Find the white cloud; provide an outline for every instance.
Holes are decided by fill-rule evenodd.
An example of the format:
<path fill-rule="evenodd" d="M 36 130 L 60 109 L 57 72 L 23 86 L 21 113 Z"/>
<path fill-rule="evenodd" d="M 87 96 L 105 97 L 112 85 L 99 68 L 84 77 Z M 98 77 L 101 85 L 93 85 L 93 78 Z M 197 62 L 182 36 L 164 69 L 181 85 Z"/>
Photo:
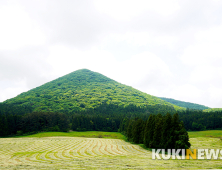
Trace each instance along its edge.
<path fill-rule="evenodd" d="M 114 57 L 108 52 L 101 50 L 98 49 L 94 47 L 87 51 L 81 50 L 80 50 L 73 48 L 73 49 L 66 46 L 57 44 L 58 45 L 50 46 L 50 53 L 47 59 L 47 61 L 53 68 L 53 73 L 51 74 L 63 76 L 61 75 L 63 75 L 71 72 L 78 69 L 87 68 L 96 71 L 104 71 L 106 74 L 106 69 L 110 71 L 111 68 L 115 68 L 115 64 L 116 62 Z"/>
<path fill-rule="evenodd" d="M 220 87 L 218 87 L 211 85 L 208 90 L 209 94 L 208 104 L 212 106 L 213 107 L 217 108 L 221 108 L 222 106 L 222 97 L 221 99 L 222 93 L 222 88 Z"/>
<path fill-rule="evenodd" d="M 138 47 L 151 45 L 154 46 L 164 46 L 171 50 L 173 50 L 178 42 L 178 37 L 169 35 L 152 35 L 151 32 L 147 31 L 142 31 L 138 32 L 128 31 L 129 32 L 118 34 L 111 34 L 107 36 L 104 38 L 106 41 L 110 41 L 110 39 L 111 39 L 117 42 L 127 43 L 127 44 Z"/>
<path fill-rule="evenodd" d="M 178 99 L 186 101 L 194 102 L 199 98 L 202 96 L 203 92 L 202 90 L 193 85 L 189 84 L 185 84 L 180 86 L 175 87 L 173 88 L 176 88 L 171 91 L 171 95 Z"/>
<path fill-rule="evenodd" d="M 0 50 L 16 50 L 23 47 L 28 46 L 37 45 L 41 45 L 45 43 L 45 37 L 38 25 L 34 23 L 27 13 L 26 13 L 22 7 L 17 4 L 13 5 L 1 5 L 0 8 L 0 24 L 1 22 L 0 31 Z"/>
<path fill-rule="evenodd" d="M 222 60 L 222 48 L 221 50 L 222 42 L 222 32 L 221 34 L 222 25 L 215 27 L 205 30 L 198 32 L 195 36 L 195 40 L 192 45 L 191 45 L 184 50 L 184 54 L 181 57 L 182 62 L 187 65 L 189 65 L 192 71 L 190 75 L 189 81 L 194 85 L 203 91 L 200 97 L 205 99 L 204 103 L 216 107 L 221 107 L 222 101 L 217 97 L 221 94 L 222 88 L 222 79 L 221 81 L 222 74 L 222 70 L 221 66 Z"/>
<path fill-rule="evenodd" d="M 222 25 L 220 26 L 211 28 L 207 30 L 198 32 L 196 36 L 194 44 L 185 49 L 184 54 L 181 56 L 181 60 L 186 64 L 190 66 L 193 70 L 192 74 L 190 76 L 190 80 L 193 82 L 198 83 L 206 83 L 211 84 L 220 82 L 221 84 L 219 85 L 222 85 L 220 78 L 222 75 L 221 62 L 222 64 L 222 32 L 221 34 Z"/>
<path fill-rule="evenodd" d="M 152 42 L 150 34 L 147 32 L 127 32 L 124 34 L 111 34 L 110 37 L 111 38 L 115 39 L 117 41 L 123 41 L 129 44 L 137 46 L 144 46 Z"/>
<path fill-rule="evenodd" d="M 162 76 L 167 76 L 171 75 L 171 73 L 167 65 L 158 57 L 154 54 L 149 52 L 144 52 L 133 56 L 128 60 L 123 63 L 124 69 L 122 72 L 129 76 L 126 78 L 130 84 L 138 84 L 148 75 L 154 75 L 159 73 L 160 71 Z"/>
<path fill-rule="evenodd" d="M 190 76 L 190 81 L 199 85 L 200 86 L 205 86 L 209 87 L 212 84 L 219 87 L 220 86 L 221 88 L 222 82 L 222 78 L 221 80 L 222 74 L 222 68 L 208 65 L 202 65 L 204 66 L 199 66 L 195 67 L 195 68 Z"/>
<path fill-rule="evenodd" d="M 219 64 L 222 60 L 222 47 L 221 49 L 222 43 L 222 34 L 221 29 L 222 31 L 222 24 L 221 26 L 215 27 L 202 31 L 198 32 L 195 36 L 195 40 L 189 47 L 185 49 L 184 53 L 181 58 L 181 59 L 184 63 L 192 66 L 203 65 L 209 65 L 214 66 Z"/>
<path fill-rule="evenodd" d="M 154 41 L 157 45 L 162 46 L 166 46 L 167 48 L 172 50 L 176 48 L 175 47 L 178 42 L 178 38 L 175 36 L 166 35 L 162 36 L 159 36 L 155 37 Z"/>
<path fill-rule="evenodd" d="M 115 19 L 120 20 L 129 20 L 133 17 L 137 16 L 144 12 L 146 10 L 157 13 L 158 14 L 163 16 L 167 16 L 171 15 L 180 9 L 180 7 L 178 1 L 174 0 L 170 0 L 166 1 L 162 0 L 154 0 L 156 1 L 150 0 L 139 0 L 135 1 L 131 0 L 105 0 L 107 1 L 101 0 L 94 0 L 94 4 L 97 10 L 101 12 L 102 13 L 106 14 Z"/>
<path fill-rule="evenodd" d="M 17 83 L 10 81 L 0 81 L 1 85 L 2 84 L 8 85 L 6 86 L 8 87 L 0 86 L 0 102 L 5 101 L 7 99 L 14 97 L 19 94 L 23 92 L 28 91 L 28 89 L 26 85 L 26 81 L 25 79 L 21 79 L 16 82 Z"/>

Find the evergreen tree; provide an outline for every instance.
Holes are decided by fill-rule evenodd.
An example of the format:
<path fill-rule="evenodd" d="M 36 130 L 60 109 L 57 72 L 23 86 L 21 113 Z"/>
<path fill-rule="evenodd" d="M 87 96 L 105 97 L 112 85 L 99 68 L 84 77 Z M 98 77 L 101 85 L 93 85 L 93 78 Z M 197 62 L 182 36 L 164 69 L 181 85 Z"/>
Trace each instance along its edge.
<path fill-rule="evenodd" d="M 80 127 L 79 118 L 78 117 L 74 117 L 72 120 L 72 129 L 73 131 L 77 131 L 77 127 L 78 129 Z"/>
<path fill-rule="evenodd" d="M 181 149 L 185 148 L 186 149 L 190 148 L 191 145 L 189 141 L 189 137 L 187 132 L 184 127 L 183 123 L 182 121 L 179 125 L 179 130 L 180 128 L 178 135 L 178 139 L 175 143 L 175 149 Z"/>
<path fill-rule="evenodd" d="M 9 135 L 16 134 L 17 130 L 16 129 L 16 123 L 14 119 L 14 116 L 11 114 L 7 116 L 7 124 L 11 126 L 8 126 L 8 133 Z"/>
<path fill-rule="evenodd" d="M 132 133 L 134 121 L 132 120 L 130 120 L 129 123 L 127 130 L 127 139 L 128 141 L 132 141 L 133 136 Z"/>
<path fill-rule="evenodd" d="M 1 114 L 3 115 L 0 115 L 0 136 L 7 136 L 9 134 L 8 131 L 8 124 L 7 119 L 5 114 Z"/>
<path fill-rule="evenodd" d="M 144 124 L 142 119 L 138 119 L 138 121 L 137 119 L 133 125 L 132 137 L 133 141 L 134 142 L 138 144 L 141 143 L 143 143 L 143 124 Z"/>
<path fill-rule="evenodd" d="M 180 123 L 179 117 L 178 113 L 175 113 L 172 118 L 172 126 L 171 130 L 170 134 L 171 132 L 171 137 L 172 139 L 169 144 L 170 149 L 171 148 L 175 148 L 176 142 L 178 139 L 179 141 L 179 133 L 180 127 L 179 129 Z"/>
<path fill-rule="evenodd" d="M 168 149 L 170 148 L 172 141 L 173 140 L 171 128 L 172 128 L 172 118 L 171 114 L 167 113 L 164 117 L 163 122 L 161 141 L 161 146 L 163 146 L 163 148 Z"/>
<path fill-rule="evenodd" d="M 127 117 L 123 119 L 120 125 L 119 131 L 125 135 L 126 133 L 129 122 L 129 119 Z"/>
<path fill-rule="evenodd" d="M 153 138 L 153 142 L 152 145 L 153 143 L 153 148 L 162 148 L 161 143 L 161 137 L 163 122 L 163 118 L 161 114 L 158 114 L 155 118 L 155 126 Z"/>
<path fill-rule="evenodd" d="M 65 114 L 59 113 L 58 116 L 58 126 L 60 130 L 60 131 L 65 132 L 67 132 L 69 127 L 69 122 L 67 116 Z"/>
<path fill-rule="evenodd" d="M 146 122 L 144 133 L 144 144 L 147 148 L 152 146 L 149 146 L 153 144 L 151 144 L 153 140 L 153 136 L 155 124 L 155 117 L 154 115 L 150 115 L 147 121 Z"/>

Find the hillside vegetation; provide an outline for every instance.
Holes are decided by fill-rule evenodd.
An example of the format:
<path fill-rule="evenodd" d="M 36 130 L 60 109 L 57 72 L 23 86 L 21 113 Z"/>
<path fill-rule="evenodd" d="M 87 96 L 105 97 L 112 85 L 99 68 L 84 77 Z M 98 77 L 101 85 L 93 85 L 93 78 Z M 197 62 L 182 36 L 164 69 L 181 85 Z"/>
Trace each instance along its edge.
<path fill-rule="evenodd" d="M 211 108 L 203 110 L 205 112 L 221 112 L 222 110 L 222 108 Z"/>
<path fill-rule="evenodd" d="M 181 101 L 169 98 L 161 97 L 159 97 L 159 98 L 175 105 L 186 108 L 193 109 L 203 110 L 206 109 L 210 109 L 210 108 L 206 106 L 193 103 Z"/>
<path fill-rule="evenodd" d="M 69 113 L 86 110 L 91 108 L 95 108 L 104 103 L 111 104 L 116 104 L 120 106 L 127 106 L 131 104 L 138 106 L 147 106 L 158 105 L 159 107 L 164 106 L 168 106 L 173 109 L 178 110 L 183 110 L 184 108 L 174 105 L 158 98 L 142 92 L 133 88 L 129 86 L 124 85 L 113 80 L 101 74 L 85 69 L 81 69 L 47 83 L 39 87 L 33 89 L 27 92 L 21 94 L 14 98 L 8 100 L 3 103 L 6 104 L 13 104 L 13 106 L 17 105 L 24 108 L 31 107 L 32 111 L 62 112 Z"/>

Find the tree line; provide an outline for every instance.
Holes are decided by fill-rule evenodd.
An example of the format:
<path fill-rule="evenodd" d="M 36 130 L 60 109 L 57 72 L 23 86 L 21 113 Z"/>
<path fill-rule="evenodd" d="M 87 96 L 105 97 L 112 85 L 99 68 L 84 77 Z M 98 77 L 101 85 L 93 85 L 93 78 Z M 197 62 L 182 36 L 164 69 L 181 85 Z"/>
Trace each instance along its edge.
<path fill-rule="evenodd" d="M 64 113 L 42 112 L 34 112 L 23 115 L 11 114 L 10 115 L 4 114 L 0 114 L 0 137 L 12 136 L 15 135 L 30 134 L 45 131 L 57 131 L 66 132 L 70 130 L 77 131 L 112 131 L 117 132 L 120 124 L 121 119 L 117 118 L 110 118 L 98 115 L 85 115 L 77 114 L 70 116 Z"/>
<path fill-rule="evenodd" d="M 5 136 L 9 136 L 26 134 L 35 133 L 43 131 L 60 131 L 67 132 L 69 128 L 69 121 L 67 115 L 63 113 L 40 112 L 32 112 L 34 113 L 30 113 L 23 115 L 19 115 L 15 114 L 15 115 L 12 114 L 8 115 L 4 114 L 0 114 L 0 126 L 1 124 L 0 131 L 0 136 L 4 137 Z"/>

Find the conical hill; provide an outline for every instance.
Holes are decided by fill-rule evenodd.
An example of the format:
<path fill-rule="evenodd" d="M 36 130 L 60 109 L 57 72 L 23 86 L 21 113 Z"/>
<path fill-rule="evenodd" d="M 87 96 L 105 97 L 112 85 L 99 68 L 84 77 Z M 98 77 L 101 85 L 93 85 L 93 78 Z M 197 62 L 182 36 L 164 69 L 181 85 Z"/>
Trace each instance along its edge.
<path fill-rule="evenodd" d="M 177 106 L 160 99 L 156 97 L 142 92 L 129 86 L 119 83 L 99 73 L 95 72 L 86 69 L 82 69 L 73 72 L 57 79 L 42 85 L 27 92 L 25 92 L 15 97 L 4 102 L 6 104 L 10 104 L 24 106 L 31 106 L 33 109 L 33 111 L 68 112 L 72 112 L 84 110 L 91 108 L 95 108 L 104 102 L 108 104 L 117 104 L 121 106 L 126 106 L 132 104 L 137 106 L 158 105 L 159 107 L 164 106 L 168 106 L 177 110 L 184 109 L 184 108 Z"/>

